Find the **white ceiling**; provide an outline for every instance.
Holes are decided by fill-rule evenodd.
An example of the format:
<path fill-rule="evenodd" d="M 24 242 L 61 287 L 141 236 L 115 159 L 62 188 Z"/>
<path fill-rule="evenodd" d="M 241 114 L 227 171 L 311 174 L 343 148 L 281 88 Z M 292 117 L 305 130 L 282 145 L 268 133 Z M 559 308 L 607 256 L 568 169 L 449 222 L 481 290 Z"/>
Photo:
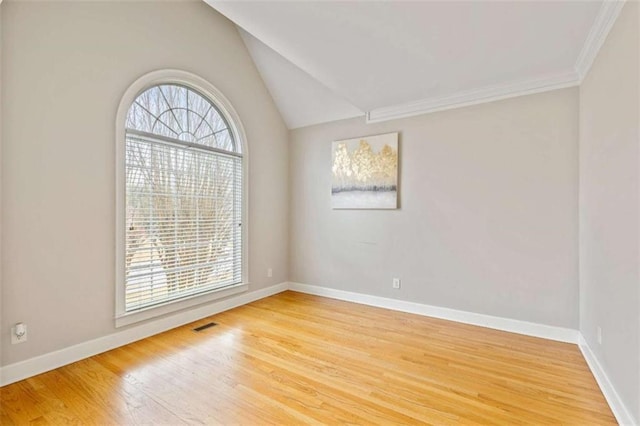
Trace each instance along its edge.
<path fill-rule="evenodd" d="M 543 88 L 565 87 L 579 82 L 580 74 L 575 67 L 595 26 L 602 23 L 603 2 L 599 1 L 440 1 L 424 2 L 234 1 L 204 0 L 248 33 L 243 38 L 260 72 L 290 128 L 370 113 L 370 117 L 396 110 L 419 111 L 438 105 L 499 96 L 504 92 L 525 92 Z"/>
<path fill-rule="evenodd" d="M 288 128 L 292 129 L 320 123 L 355 117 L 364 115 L 364 112 L 355 107 L 350 103 L 343 99 L 292 63 L 240 28 L 240 33 L 248 49 Z"/>

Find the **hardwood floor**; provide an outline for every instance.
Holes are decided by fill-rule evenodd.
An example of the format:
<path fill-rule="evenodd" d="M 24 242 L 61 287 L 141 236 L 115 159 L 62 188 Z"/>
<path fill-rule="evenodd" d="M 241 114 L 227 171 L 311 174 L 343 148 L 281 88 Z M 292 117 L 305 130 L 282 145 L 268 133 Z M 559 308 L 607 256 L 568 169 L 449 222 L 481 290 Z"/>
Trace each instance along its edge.
<path fill-rule="evenodd" d="M 58 369 L 0 389 L 0 424 L 175 424 L 196 423 L 219 424 L 451 424 L 615 424 L 615 420 L 577 346 L 287 291 L 261 300 Z M 212 320 L 219 324 L 200 332 L 191 330 Z"/>

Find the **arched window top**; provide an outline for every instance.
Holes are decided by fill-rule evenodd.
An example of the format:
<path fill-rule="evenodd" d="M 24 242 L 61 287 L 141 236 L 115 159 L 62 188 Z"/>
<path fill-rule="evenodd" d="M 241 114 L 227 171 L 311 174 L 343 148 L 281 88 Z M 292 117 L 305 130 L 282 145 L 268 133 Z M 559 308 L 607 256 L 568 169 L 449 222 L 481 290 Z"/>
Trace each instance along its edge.
<path fill-rule="evenodd" d="M 235 153 L 241 153 L 240 144 L 236 140 L 227 120 L 215 104 L 204 96 L 189 87 L 177 84 L 158 84 L 147 89 L 137 96 L 128 111 L 126 121 L 126 127 L 127 131 L 139 132 L 212 148 Z"/>

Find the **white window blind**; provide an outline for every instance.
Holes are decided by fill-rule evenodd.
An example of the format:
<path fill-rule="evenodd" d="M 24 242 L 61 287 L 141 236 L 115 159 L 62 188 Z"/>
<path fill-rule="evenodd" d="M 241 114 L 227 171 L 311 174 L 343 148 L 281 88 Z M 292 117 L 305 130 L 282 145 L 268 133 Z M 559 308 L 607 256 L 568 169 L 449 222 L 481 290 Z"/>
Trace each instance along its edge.
<path fill-rule="evenodd" d="M 161 85 L 149 89 L 139 96 L 130 110 L 127 120 L 125 160 L 126 165 L 125 312 L 132 312 L 242 283 L 242 154 L 235 150 L 235 143 L 226 121 L 211 102 L 190 89 L 175 85 Z"/>

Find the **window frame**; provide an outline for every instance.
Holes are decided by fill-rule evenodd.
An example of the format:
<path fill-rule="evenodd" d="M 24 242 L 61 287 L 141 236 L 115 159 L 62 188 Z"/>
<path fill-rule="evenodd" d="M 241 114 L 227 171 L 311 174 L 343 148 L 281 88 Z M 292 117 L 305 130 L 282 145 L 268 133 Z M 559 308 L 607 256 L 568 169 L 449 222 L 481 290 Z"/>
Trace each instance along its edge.
<path fill-rule="evenodd" d="M 116 113 L 115 176 L 115 211 L 116 215 L 115 226 L 116 233 L 115 240 L 115 326 L 120 327 L 146 320 L 244 292 L 248 290 L 248 236 L 249 232 L 248 221 L 248 152 L 245 132 L 239 116 L 229 100 L 214 86 L 201 77 L 188 72 L 172 69 L 165 69 L 151 72 L 139 78 L 127 89 L 122 97 Z M 242 157 L 242 189 L 241 218 L 242 222 L 241 283 L 214 290 L 202 294 L 198 294 L 156 305 L 133 312 L 125 312 L 126 278 L 125 266 L 126 246 L 126 166 L 125 162 L 126 146 L 126 121 L 128 110 L 139 95 L 151 87 L 163 84 L 174 84 L 181 85 L 200 93 L 215 105 L 226 120 L 235 141 L 239 146 Z"/>

